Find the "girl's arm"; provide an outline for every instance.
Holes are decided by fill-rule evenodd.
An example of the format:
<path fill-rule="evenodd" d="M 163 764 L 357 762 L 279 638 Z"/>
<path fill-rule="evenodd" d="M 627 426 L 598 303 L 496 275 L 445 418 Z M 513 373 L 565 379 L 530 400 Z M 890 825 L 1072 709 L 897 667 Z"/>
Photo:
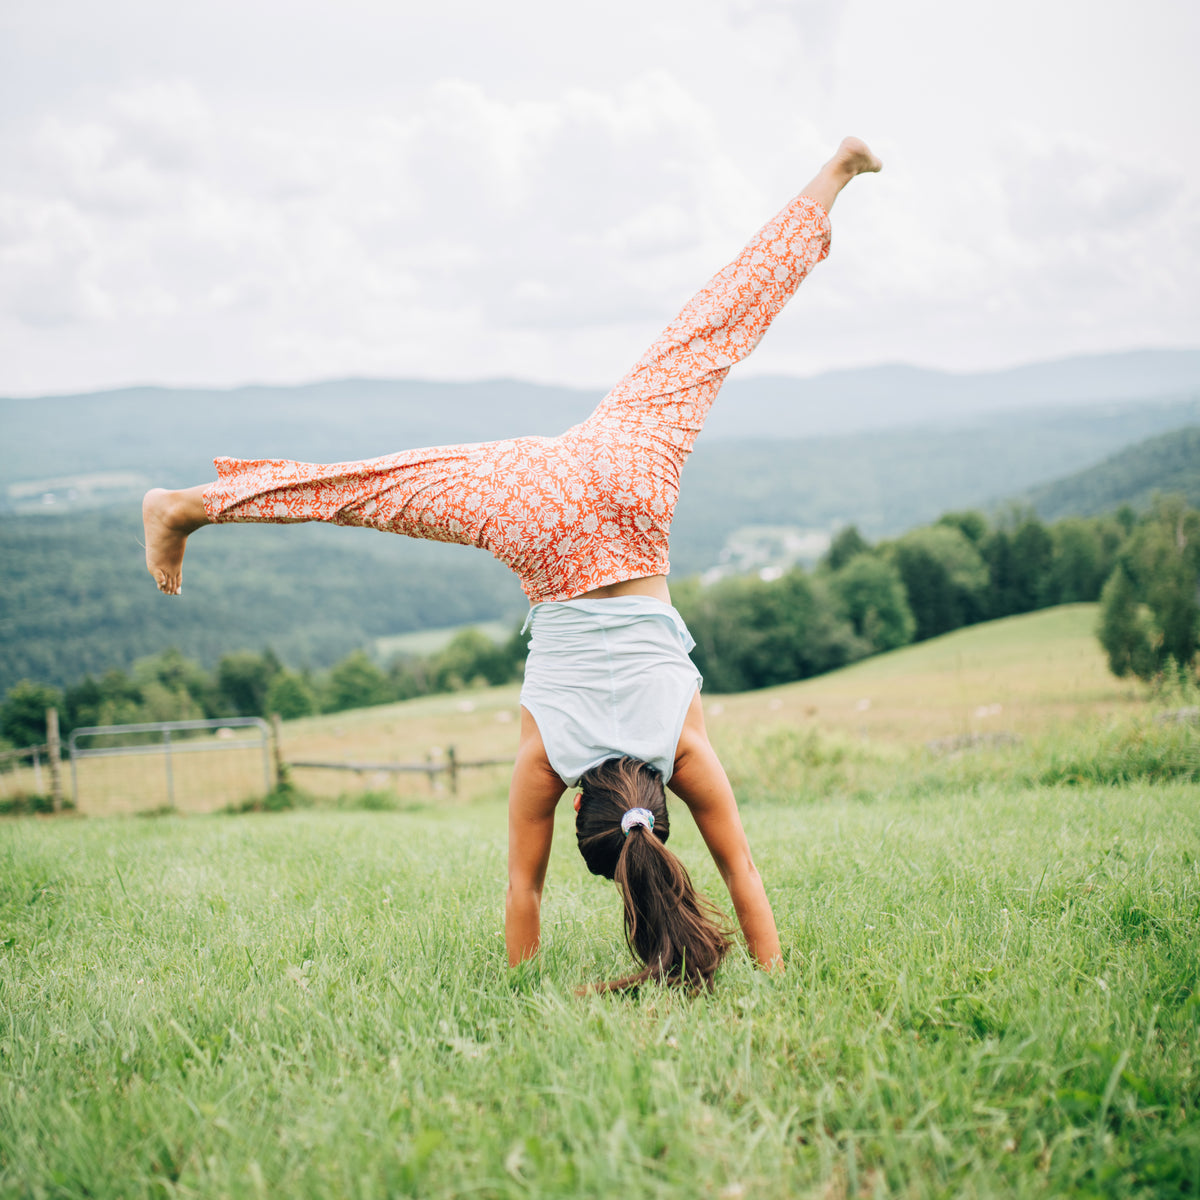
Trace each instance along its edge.
<path fill-rule="evenodd" d="M 749 950 L 761 966 L 769 970 L 782 968 L 781 949 L 773 913 L 760 876 L 755 866 L 729 781 L 706 735 L 698 692 L 686 720 L 669 786 L 688 806 L 726 884 Z"/>
<path fill-rule="evenodd" d="M 555 808 L 565 789 L 564 783 L 550 767 L 539 732 L 531 715 L 522 707 L 520 742 L 510 788 L 509 815 L 508 887 L 506 896 L 505 937 L 509 965 L 514 966 L 537 953 L 540 942 L 540 903 L 553 835 Z"/>

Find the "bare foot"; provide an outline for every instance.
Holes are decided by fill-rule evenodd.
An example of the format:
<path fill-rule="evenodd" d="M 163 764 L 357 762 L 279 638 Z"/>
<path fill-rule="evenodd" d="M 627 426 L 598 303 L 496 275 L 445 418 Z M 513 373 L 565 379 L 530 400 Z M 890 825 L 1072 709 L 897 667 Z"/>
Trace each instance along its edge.
<path fill-rule="evenodd" d="M 202 487 L 175 492 L 157 488 L 146 493 L 143 502 L 143 515 L 147 569 L 155 579 L 160 591 L 170 595 L 180 595 L 182 563 L 188 535 L 208 522 L 201 497 Z"/>
<path fill-rule="evenodd" d="M 849 178 L 864 173 L 873 173 L 882 170 L 882 162 L 861 139 L 854 137 L 846 137 L 842 141 L 829 165 L 841 169 Z"/>
<path fill-rule="evenodd" d="M 882 161 L 872 153 L 866 143 L 854 136 L 843 139 L 834 155 L 800 194 L 815 200 L 828 213 L 841 190 L 860 173 L 877 172 L 882 169 Z"/>

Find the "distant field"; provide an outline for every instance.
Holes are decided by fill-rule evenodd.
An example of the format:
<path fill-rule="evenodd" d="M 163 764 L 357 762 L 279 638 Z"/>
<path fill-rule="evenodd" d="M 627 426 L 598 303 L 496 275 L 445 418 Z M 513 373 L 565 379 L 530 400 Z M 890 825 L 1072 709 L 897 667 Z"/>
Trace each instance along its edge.
<path fill-rule="evenodd" d="M 377 638 L 374 643 L 375 656 L 386 662 L 397 655 L 429 656 L 445 648 L 459 632 L 469 629 L 476 629 L 497 643 L 504 642 L 512 635 L 519 622 L 498 620 L 485 622 L 473 622 Z"/>
<path fill-rule="evenodd" d="M 707 701 L 714 728 L 759 726 L 764 718 L 782 722 L 811 722 L 820 729 L 910 745 L 932 739 L 974 732 L 1042 733 L 1079 718 L 1129 712 L 1143 699 L 1144 688 L 1112 677 L 1095 635 L 1099 606 L 1080 603 L 985 623 L 866 660 L 845 669 L 794 685 Z"/>

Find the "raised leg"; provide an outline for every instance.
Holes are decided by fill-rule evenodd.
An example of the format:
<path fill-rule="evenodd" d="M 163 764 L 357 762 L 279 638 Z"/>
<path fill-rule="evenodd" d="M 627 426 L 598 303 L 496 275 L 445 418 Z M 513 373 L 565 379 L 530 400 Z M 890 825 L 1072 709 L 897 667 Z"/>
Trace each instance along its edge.
<path fill-rule="evenodd" d="M 676 477 L 731 366 L 748 356 L 810 270 L 828 254 L 830 240 L 829 209 L 844 186 L 859 173 L 880 171 L 882 163 L 859 138 L 847 137 L 806 188 L 758 231 L 737 257 L 702 287 L 626 376 L 609 393 L 583 428 L 592 427 L 600 437 L 611 439 L 616 431 L 637 429 L 652 438 L 672 463 L 670 472 Z"/>

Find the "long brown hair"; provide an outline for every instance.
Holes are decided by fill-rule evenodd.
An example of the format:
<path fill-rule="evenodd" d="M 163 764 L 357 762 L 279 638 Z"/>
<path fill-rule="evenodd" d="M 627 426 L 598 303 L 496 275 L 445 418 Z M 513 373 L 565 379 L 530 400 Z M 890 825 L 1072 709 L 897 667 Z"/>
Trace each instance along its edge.
<path fill-rule="evenodd" d="M 696 892 L 684 864 L 665 846 L 670 828 L 661 773 L 641 760 L 624 757 L 609 759 L 584 774 L 580 780 L 581 795 L 576 824 L 578 847 L 591 873 L 615 880 L 623 897 L 626 941 L 642 969 L 628 976 L 599 985 L 597 990 L 610 991 L 632 988 L 651 980 L 698 989 L 712 987 L 713 976 L 731 943 L 721 915 L 710 902 Z M 635 824 L 626 835 L 621 829 L 622 816 L 633 808 L 646 808 L 653 814 L 653 829 Z"/>

